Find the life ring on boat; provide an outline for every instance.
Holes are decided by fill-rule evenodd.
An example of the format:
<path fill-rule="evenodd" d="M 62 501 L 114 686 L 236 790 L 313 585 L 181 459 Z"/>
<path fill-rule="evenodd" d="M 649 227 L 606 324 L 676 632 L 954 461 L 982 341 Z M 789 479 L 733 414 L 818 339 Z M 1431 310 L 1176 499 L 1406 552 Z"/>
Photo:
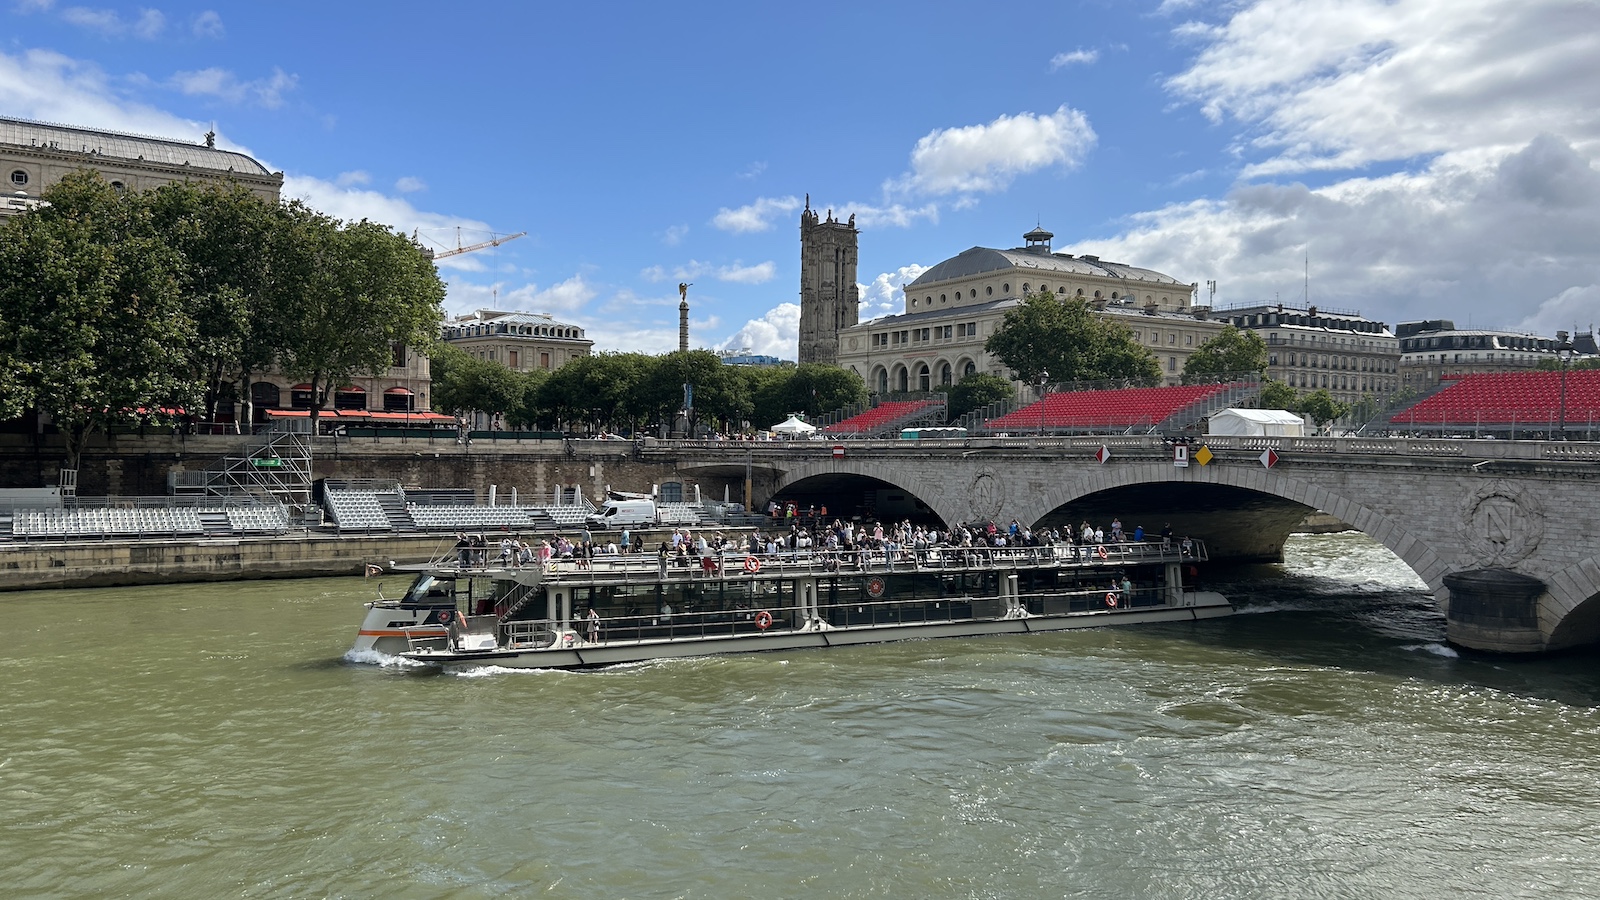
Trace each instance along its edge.
<path fill-rule="evenodd" d="M 751 574 L 759 573 L 761 569 L 761 564 L 759 559 L 753 556 L 746 556 L 743 562 L 743 568 L 744 572 Z"/>
<path fill-rule="evenodd" d="M 754 615 L 754 623 L 757 628 L 764 631 L 771 626 L 773 619 L 771 613 L 765 610 L 761 610 Z"/>
<path fill-rule="evenodd" d="M 575 635 L 571 633 L 564 634 L 563 642 L 565 645 L 570 646 L 575 643 Z"/>
<path fill-rule="evenodd" d="M 445 609 L 441 609 L 436 612 L 437 624 L 441 627 L 448 627 L 452 616 L 452 610 Z"/>
<path fill-rule="evenodd" d="M 1112 592 L 1108 592 L 1105 596 L 1105 603 L 1108 608 L 1116 608 L 1118 604 L 1118 599 L 1116 593 Z"/>
<path fill-rule="evenodd" d="M 1096 550 L 1096 553 L 1099 559 L 1104 560 L 1108 558 L 1108 553 L 1104 545 L 1099 545 Z"/>

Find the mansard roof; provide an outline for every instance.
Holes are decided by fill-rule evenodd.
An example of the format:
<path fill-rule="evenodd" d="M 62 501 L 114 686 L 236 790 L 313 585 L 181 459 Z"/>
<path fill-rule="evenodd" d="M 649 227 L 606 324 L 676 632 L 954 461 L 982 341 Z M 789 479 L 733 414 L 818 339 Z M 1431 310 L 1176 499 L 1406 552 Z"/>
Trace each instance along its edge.
<path fill-rule="evenodd" d="M 159 138 L 0 117 L 0 143 L 26 149 L 85 154 L 111 159 L 192 167 L 223 172 L 236 172 L 249 175 L 268 176 L 273 174 L 262 164 L 246 154 L 195 144 Z"/>
<path fill-rule="evenodd" d="M 1100 260 L 1097 256 L 1042 252 L 1032 249 L 999 250 L 981 247 L 974 247 L 936 265 L 923 273 L 906 288 L 909 293 L 923 286 L 994 272 L 1032 269 L 1044 274 L 1091 276 L 1117 278 L 1132 282 L 1186 288 L 1190 286 L 1170 276 L 1153 270 Z"/>

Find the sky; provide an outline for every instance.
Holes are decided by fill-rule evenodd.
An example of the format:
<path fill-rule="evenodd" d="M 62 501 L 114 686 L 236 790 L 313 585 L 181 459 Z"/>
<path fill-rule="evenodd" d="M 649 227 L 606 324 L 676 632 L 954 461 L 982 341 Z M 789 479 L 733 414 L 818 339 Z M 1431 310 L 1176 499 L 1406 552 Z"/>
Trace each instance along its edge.
<path fill-rule="evenodd" d="M 382 221 L 442 250 L 525 230 L 527 237 L 440 261 L 451 315 L 484 308 L 545 312 L 586 329 L 598 352 L 675 350 L 679 281 L 690 282 L 691 346 L 796 357 L 802 205 L 858 222 L 862 320 L 904 310 L 903 284 L 971 246 L 1015 248 L 1036 224 L 1053 232 L 1055 249 L 1154 269 L 1200 286 L 1197 301 L 1223 307 L 1275 301 L 1357 313 L 1390 323 L 1430 318 L 1551 335 L 1600 320 L 1600 18 L 1597 0 L 1091 0 L 992 7 L 956 2 L 598 3 L 181 3 L 81 5 L 63 0 L 0 0 L 0 115 L 199 142 L 204 132 L 284 173 L 284 193 L 340 218 Z"/>

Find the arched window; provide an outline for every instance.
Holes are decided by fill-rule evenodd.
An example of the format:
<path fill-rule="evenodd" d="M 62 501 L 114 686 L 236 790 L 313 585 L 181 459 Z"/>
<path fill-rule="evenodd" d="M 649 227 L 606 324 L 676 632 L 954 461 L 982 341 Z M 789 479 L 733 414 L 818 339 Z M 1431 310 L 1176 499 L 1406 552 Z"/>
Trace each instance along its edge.
<path fill-rule="evenodd" d="M 970 361 L 966 361 L 962 369 L 963 378 L 970 376 L 976 373 L 977 370 L 974 362 L 969 360 Z"/>
<path fill-rule="evenodd" d="M 909 391 L 909 370 L 903 366 L 897 368 L 896 377 L 896 391 L 904 393 Z"/>
<path fill-rule="evenodd" d="M 941 385 L 947 387 L 952 385 L 952 367 L 948 362 L 940 363 L 939 372 L 939 380 Z"/>
<path fill-rule="evenodd" d="M 917 372 L 917 380 L 918 386 L 917 390 L 925 392 L 931 390 L 930 375 L 929 367 L 925 364 L 919 364 Z"/>

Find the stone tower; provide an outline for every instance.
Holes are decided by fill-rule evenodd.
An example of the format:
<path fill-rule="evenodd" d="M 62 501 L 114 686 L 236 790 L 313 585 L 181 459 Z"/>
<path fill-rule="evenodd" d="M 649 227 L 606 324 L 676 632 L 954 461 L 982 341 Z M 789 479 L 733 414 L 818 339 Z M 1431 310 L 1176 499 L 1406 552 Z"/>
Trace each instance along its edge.
<path fill-rule="evenodd" d="M 801 281 L 798 362 L 837 365 L 840 329 L 859 324 L 859 293 L 857 285 L 857 253 L 858 235 L 852 214 L 847 222 L 834 221 L 830 209 L 824 221 L 810 208 L 808 194 L 800 222 L 801 240 Z"/>

